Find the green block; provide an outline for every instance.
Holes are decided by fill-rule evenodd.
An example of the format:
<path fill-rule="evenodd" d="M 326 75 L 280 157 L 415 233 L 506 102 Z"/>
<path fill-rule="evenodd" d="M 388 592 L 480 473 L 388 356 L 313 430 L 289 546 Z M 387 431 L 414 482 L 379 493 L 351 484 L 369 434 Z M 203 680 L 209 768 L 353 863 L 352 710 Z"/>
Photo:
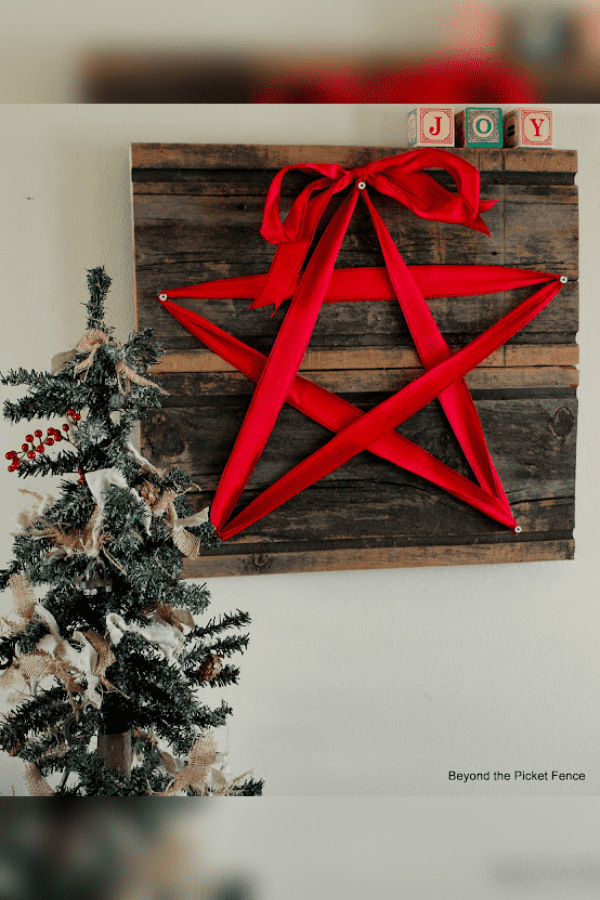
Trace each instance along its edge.
<path fill-rule="evenodd" d="M 483 148 L 487 147 L 496 148 L 501 148 L 503 144 L 502 112 L 500 108 L 466 108 L 455 116 L 456 146 Z"/>

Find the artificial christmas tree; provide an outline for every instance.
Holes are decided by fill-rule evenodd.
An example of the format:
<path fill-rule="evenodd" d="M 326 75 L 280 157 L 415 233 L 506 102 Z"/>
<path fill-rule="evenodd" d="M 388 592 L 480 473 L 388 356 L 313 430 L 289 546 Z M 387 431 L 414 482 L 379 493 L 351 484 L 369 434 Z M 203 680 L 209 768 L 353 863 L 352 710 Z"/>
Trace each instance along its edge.
<path fill-rule="evenodd" d="M 240 633 L 250 618 L 240 610 L 203 623 L 201 617 L 211 600 L 205 586 L 187 585 L 181 578 L 181 553 L 193 557 L 218 543 L 205 514 L 188 515 L 184 494 L 190 486 L 182 469 L 157 470 L 127 440 L 133 425 L 150 409 L 159 406 L 161 389 L 146 376 L 161 354 L 150 329 L 134 333 L 123 346 L 117 342 L 104 322 L 104 301 L 111 282 L 102 267 L 88 271 L 87 330 L 74 355 L 57 374 L 20 370 L 2 377 L 3 384 L 28 386 L 28 397 L 4 405 L 5 416 L 13 421 L 62 417 L 61 427 L 33 428 L 19 449 L 6 452 L 9 472 L 21 475 L 64 475 L 58 499 L 28 492 L 36 507 L 20 515 L 12 562 L 0 575 L 0 588 L 12 590 L 16 616 L 3 620 L 0 641 L 0 688 L 10 688 L 13 707 L 0 724 L 0 748 L 25 762 L 28 787 L 34 795 L 260 794 L 263 783 L 247 776 L 228 781 L 212 730 L 225 722 L 231 711 L 224 701 L 214 710 L 199 701 L 200 688 L 235 683 L 240 670 L 222 660 L 246 649 L 249 635 Z M 36 587 L 47 591 L 40 600 Z"/>

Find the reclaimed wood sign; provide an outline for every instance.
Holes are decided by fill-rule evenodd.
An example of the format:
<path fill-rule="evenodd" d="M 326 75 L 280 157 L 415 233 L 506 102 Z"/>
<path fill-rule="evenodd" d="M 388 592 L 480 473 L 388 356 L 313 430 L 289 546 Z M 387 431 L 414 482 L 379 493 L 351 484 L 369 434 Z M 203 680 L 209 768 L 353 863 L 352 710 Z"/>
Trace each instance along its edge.
<path fill-rule="evenodd" d="M 458 149 L 451 152 L 480 169 L 482 199 L 499 201 L 484 216 L 492 237 L 457 225 L 423 220 L 390 198 L 377 194 L 374 201 L 407 265 L 494 265 L 553 273 L 569 280 L 544 310 L 466 376 L 492 457 L 521 532 L 516 533 L 434 484 L 364 451 L 198 560 L 183 563 L 187 577 L 346 569 L 536 561 L 573 558 L 578 310 L 578 260 L 576 152 L 546 150 Z M 210 505 L 254 391 L 254 384 L 190 334 L 156 299 L 162 291 L 216 279 L 267 273 L 275 248 L 259 235 L 264 205 L 271 180 L 282 167 L 306 163 L 336 163 L 349 170 L 403 152 L 402 148 L 289 146 L 135 144 L 131 146 L 137 328 L 152 326 L 166 353 L 155 369 L 156 378 L 169 392 L 163 407 L 142 422 L 141 452 L 157 466 L 182 465 L 200 490 L 188 496 L 196 510 Z M 397 301 L 383 302 L 340 302 L 323 304 L 299 373 L 366 412 L 424 373 Z M 329 431 L 286 403 L 243 495 L 243 506 L 332 437 Z M 464 347 L 532 294 L 531 286 L 491 294 L 439 297 L 426 301 L 441 333 L 453 349 Z M 248 310 L 249 300 L 188 298 L 175 301 L 268 356 L 289 304 Z M 473 474 L 437 399 L 427 404 L 396 430 L 470 480 Z M 337 260 L 338 267 L 383 266 L 383 256 L 364 204 L 357 204 Z M 282 208 L 287 209 L 312 177 L 296 170 L 283 179 Z M 440 185 L 452 190 L 454 183 L 444 172 L 431 172 Z M 339 208 L 343 193 L 331 199 L 331 210 Z M 329 215 L 316 231 L 319 240 Z"/>

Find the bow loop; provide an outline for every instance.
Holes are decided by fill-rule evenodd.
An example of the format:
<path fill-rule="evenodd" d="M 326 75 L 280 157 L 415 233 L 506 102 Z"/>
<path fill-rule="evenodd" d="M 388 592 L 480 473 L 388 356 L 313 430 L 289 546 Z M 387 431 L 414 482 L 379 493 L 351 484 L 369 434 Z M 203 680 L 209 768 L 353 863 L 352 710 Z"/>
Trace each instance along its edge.
<path fill-rule="evenodd" d="M 488 229 L 480 214 L 493 206 L 498 201 L 481 201 L 480 196 L 480 171 L 467 161 L 444 150 L 432 148 L 413 151 L 394 157 L 373 162 L 367 167 L 369 182 L 376 190 L 400 201 L 416 215 L 424 219 L 455 224 L 461 224 L 489 235 Z M 440 170 L 451 176 L 456 186 L 456 191 L 448 190 L 426 171 L 434 169 Z"/>
<path fill-rule="evenodd" d="M 261 231 L 261 235 L 270 243 L 276 244 L 307 239 L 311 240 L 319 220 L 333 194 L 344 189 L 350 181 L 349 173 L 338 164 L 303 164 L 284 167 L 277 174 L 270 185 L 266 200 Z M 324 176 L 307 185 L 296 198 L 283 224 L 281 219 L 280 206 L 282 183 L 285 175 L 292 171 L 315 172 Z M 325 194 L 318 193 L 325 190 Z"/>

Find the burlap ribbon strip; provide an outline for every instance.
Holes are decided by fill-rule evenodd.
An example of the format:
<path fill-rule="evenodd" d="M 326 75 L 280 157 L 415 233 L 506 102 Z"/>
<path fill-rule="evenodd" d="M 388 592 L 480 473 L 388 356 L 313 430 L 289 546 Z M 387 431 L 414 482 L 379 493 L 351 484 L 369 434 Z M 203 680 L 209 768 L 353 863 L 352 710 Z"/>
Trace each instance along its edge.
<path fill-rule="evenodd" d="M 27 623 L 31 621 L 38 601 L 34 591 L 33 586 L 28 576 L 23 573 L 17 573 L 10 577 L 9 582 L 15 611 L 21 620 L 21 623 L 12 630 L 17 631 L 24 631 Z"/>
<path fill-rule="evenodd" d="M 92 365 L 99 349 L 109 343 L 109 336 L 102 330 L 90 329 L 82 337 L 77 347 L 78 352 L 86 354 L 86 358 L 77 364 L 74 370 L 75 374 L 84 373 L 84 380 Z M 155 387 L 163 394 L 167 396 L 168 392 L 154 382 L 142 376 L 130 369 L 125 360 L 121 359 L 116 365 L 116 372 L 119 392 L 124 395 L 128 393 L 131 383 L 144 386 Z"/>
<path fill-rule="evenodd" d="M 26 763 L 24 776 L 29 792 L 31 796 L 42 797 L 52 796 L 56 793 L 42 776 L 40 771 L 34 764 Z"/>
<path fill-rule="evenodd" d="M 208 507 L 193 515 L 179 520 L 174 504 L 174 499 L 179 495 L 176 491 L 158 490 L 152 482 L 147 481 L 140 487 L 140 492 L 150 507 L 154 516 L 164 516 L 166 522 L 172 533 L 172 539 L 182 554 L 188 558 L 195 559 L 200 555 L 200 540 L 186 529 L 201 525 L 209 521 L 209 511 Z M 131 456 L 138 462 L 143 471 L 161 478 L 165 476 L 164 470 L 158 469 L 137 451 L 131 443 L 127 443 L 126 447 Z"/>
<path fill-rule="evenodd" d="M 0 687 L 5 688 L 24 683 L 35 696 L 39 680 L 53 675 L 62 682 L 69 694 L 82 694 L 84 703 L 99 708 L 102 701 L 101 687 L 111 690 L 116 689 L 106 677 L 106 670 L 116 659 L 107 641 L 93 631 L 77 632 L 72 636 L 82 649 L 77 650 L 61 636 L 54 616 L 38 602 L 30 580 L 25 574 L 17 574 L 10 577 L 10 583 L 15 611 L 21 620 L 16 623 L 4 620 L 14 633 L 22 633 L 35 616 L 45 622 L 50 632 L 38 641 L 33 653 L 21 655 L 16 654 L 12 662 L 0 678 Z M 86 679 L 87 687 L 83 687 L 79 682 L 82 676 Z"/>
<path fill-rule="evenodd" d="M 175 776 L 165 791 L 161 792 L 160 796 L 171 796 L 189 789 L 193 790 L 196 794 L 206 796 L 223 796 L 237 793 L 236 786 L 252 773 L 248 772 L 229 781 L 223 773 L 223 755 L 216 750 L 215 741 L 212 732 L 204 732 L 196 740 L 190 749 L 186 763 L 182 766 L 166 750 L 160 753 L 161 763 L 168 772 Z"/>
<path fill-rule="evenodd" d="M 184 556 L 191 559 L 197 558 L 200 554 L 200 542 L 198 538 L 186 529 L 189 527 L 198 526 L 208 521 L 208 507 L 197 513 L 183 519 L 179 519 L 174 504 L 174 500 L 178 494 L 174 491 L 163 490 L 151 507 L 153 515 L 159 516 L 164 515 L 166 524 L 171 531 L 173 542 Z"/>

